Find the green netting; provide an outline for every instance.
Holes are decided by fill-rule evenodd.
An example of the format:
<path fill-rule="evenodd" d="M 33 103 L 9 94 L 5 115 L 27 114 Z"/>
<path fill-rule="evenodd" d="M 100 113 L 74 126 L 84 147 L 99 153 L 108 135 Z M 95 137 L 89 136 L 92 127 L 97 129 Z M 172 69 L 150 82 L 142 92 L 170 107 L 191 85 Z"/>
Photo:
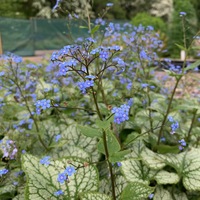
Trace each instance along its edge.
<path fill-rule="evenodd" d="M 8 51 L 16 54 L 22 56 L 27 56 L 34 55 L 35 50 L 54 50 L 62 48 L 64 45 L 71 44 L 73 40 L 79 37 L 86 36 L 87 34 L 87 29 L 80 29 L 79 26 L 85 26 L 84 22 L 76 20 L 77 21 L 70 21 L 70 22 L 65 19 L 54 19 L 50 20 L 46 19 L 36 19 L 26 20 L 6 18 L 0 18 L 0 32 L 2 36 L 3 52 L 7 52 Z"/>
<path fill-rule="evenodd" d="M 33 55 L 34 51 L 33 44 L 33 38 L 31 30 L 31 25 L 29 21 L 27 20 L 21 20 L 5 18 L 0 18 L 0 30 L 2 38 L 3 48 L 3 52 L 9 51 L 15 53 L 16 53 L 19 55 Z"/>

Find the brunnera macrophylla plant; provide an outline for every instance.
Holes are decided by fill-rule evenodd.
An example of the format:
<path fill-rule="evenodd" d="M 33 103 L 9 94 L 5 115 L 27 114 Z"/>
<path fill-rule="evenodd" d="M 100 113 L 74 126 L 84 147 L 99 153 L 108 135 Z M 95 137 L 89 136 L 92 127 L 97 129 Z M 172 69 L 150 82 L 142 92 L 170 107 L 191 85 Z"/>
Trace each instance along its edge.
<path fill-rule="evenodd" d="M 91 28 L 92 37 L 84 38 L 53 53 L 50 59 L 42 64 L 33 64 L 23 62 L 21 57 L 11 54 L 1 56 L 0 73 L 0 90 L 2 98 L 0 99 L 1 135 L 0 149 L 2 158 L 0 172 L 0 199 L 39 199 L 43 200 L 64 199 L 96 199 L 118 199 L 123 200 L 160 199 L 164 200 L 179 199 L 197 199 L 200 194 L 199 124 L 200 126 L 199 98 L 175 99 L 175 92 L 182 77 L 189 71 L 199 65 L 199 61 L 185 68 L 175 68 L 166 58 L 165 65 L 170 67 L 167 74 L 175 80 L 168 92 L 164 85 L 166 76 L 159 82 L 154 73 L 159 61 L 158 50 L 162 50 L 162 44 L 158 36 L 151 27 L 124 25 L 109 23 L 101 38 L 98 33 L 99 24 Z M 128 26 L 127 32 L 123 31 Z"/>

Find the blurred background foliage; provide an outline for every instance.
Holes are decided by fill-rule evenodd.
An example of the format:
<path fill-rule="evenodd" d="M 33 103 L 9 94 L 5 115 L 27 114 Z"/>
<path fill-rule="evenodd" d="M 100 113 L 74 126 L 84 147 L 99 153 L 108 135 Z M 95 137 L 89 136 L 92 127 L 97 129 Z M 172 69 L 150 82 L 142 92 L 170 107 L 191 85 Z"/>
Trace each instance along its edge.
<path fill-rule="evenodd" d="M 1 0 L 0 13 L 0 17 L 4 17 L 24 19 L 39 18 L 65 18 L 69 13 L 78 15 L 80 17 L 87 17 L 89 13 L 91 18 L 95 18 L 102 17 L 109 20 L 125 20 L 130 22 L 135 25 L 152 25 L 155 29 L 158 32 L 165 38 L 168 43 L 169 55 L 171 54 L 175 57 L 179 57 L 179 49 L 175 48 L 175 43 L 183 46 L 183 38 L 182 25 L 179 13 L 183 11 L 187 13 L 186 21 L 187 45 L 189 45 L 191 38 L 199 31 L 200 23 L 200 1 L 198 0 L 124 0 L 109 0 L 111 1 L 103 0 L 62 0 L 59 7 L 52 13 L 52 9 L 56 3 L 56 0 Z M 113 3 L 113 7 L 106 12 L 106 3 Z"/>

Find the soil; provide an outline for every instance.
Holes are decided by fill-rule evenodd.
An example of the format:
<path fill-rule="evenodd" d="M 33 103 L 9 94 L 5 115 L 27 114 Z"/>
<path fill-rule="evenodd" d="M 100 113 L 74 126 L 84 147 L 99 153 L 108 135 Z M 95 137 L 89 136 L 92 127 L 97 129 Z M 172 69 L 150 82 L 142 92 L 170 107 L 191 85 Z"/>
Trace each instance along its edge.
<path fill-rule="evenodd" d="M 176 88 L 175 98 L 196 98 L 200 99 L 200 72 L 189 72 L 183 77 L 179 83 L 177 90 Z M 167 81 L 163 81 L 163 78 L 167 76 L 166 72 L 155 72 L 155 75 L 158 79 L 159 80 L 163 82 L 166 87 L 170 92 L 174 88 L 175 82 L 175 78 L 173 77 L 169 77 L 165 80 Z"/>

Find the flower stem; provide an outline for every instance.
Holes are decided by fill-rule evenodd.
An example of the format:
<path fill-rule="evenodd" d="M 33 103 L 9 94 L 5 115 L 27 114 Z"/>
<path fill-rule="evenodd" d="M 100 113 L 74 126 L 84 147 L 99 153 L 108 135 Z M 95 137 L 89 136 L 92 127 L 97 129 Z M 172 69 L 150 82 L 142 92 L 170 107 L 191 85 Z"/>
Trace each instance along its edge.
<path fill-rule="evenodd" d="M 171 106 L 174 96 L 175 93 L 179 83 L 182 77 L 183 76 L 179 76 L 176 80 L 176 83 L 172 92 L 169 102 L 166 113 L 164 116 L 164 118 L 161 125 L 160 132 L 159 130 L 157 145 L 161 144 L 160 143 L 160 140 L 162 135 L 165 124 L 167 120 L 167 118 L 171 108 Z"/>
<path fill-rule="evenodd" d="M 106 133 L 104 129 L 103 131 L 103 143 L 105 151 L 105 154 L 106 160 L 108 164 L 109 171 L 111 179 L 112 193 L 113 200 L 116 200 L 115 183 L 115 178 L 113 172 L 112 165 L 109 161 L 109 154 L 107 140 Z M 99 116 L 99 119 L 103 121 L 103 117 L 102 117 L 98 104 L 95 92 L 93 88 L 92 89 L 92 93 L 94 101 L 98 116 Z"/>
<path fill-rule="evenodd" d="M 188 133 L 187 138 L 186 137 L 187 142 L 190 142 L 191 133 L 193 126 L 193 125 L 195 121 L 196 115 L 198 110 L 196 109 L 195 108 L 194 112 L 191 123 Z"/>

